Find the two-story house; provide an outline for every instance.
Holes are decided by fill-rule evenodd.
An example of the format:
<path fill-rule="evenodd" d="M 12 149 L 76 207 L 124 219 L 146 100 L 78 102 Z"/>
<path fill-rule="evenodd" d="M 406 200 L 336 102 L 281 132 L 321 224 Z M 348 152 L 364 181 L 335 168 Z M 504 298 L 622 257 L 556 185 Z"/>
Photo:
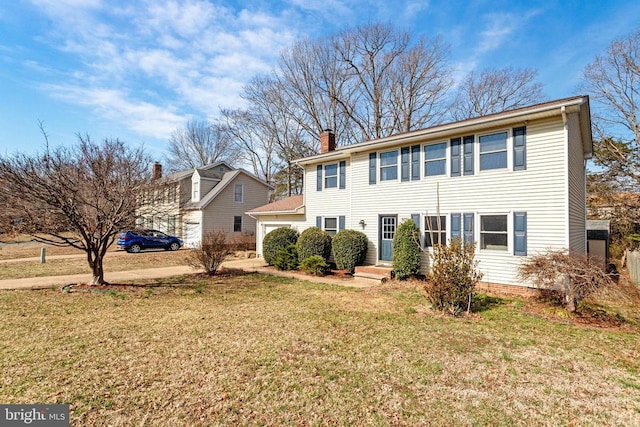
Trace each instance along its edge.
<path fill-rule="evenodd" d="M 221 230 L 226 232 L 230 238 L 241 233 L 252 235 L 256 232 L 256 220 L 245 213 L 268 202 L 272 186 L 243 169 L 235 169 L 224 162 L 216 162 L 205 166 L 179 172 L 163 177 L 161 165 L 154 164 L 153 177 L 158 184 L 152 194 L 148 195 L 139 211 L 138 226 L 152 228 L 183 238 L 186 247 L 194 247 L 201 241 L 204 233 Z"/>
<path fill-rule="evenodd" d="M 448 241 L 455 237 L 476 244 L 476 259 L 487 283 L 504 284 L 520 284 L 517 274 L 518 267 L 525 257 L 552 249 L 572 250 L 581 253 L 586 252 L 586 162 L 592 155 L 591 121 L 588 96 L 578 96 L 378 139 L 339 148 L 335 148 L 335 137 L 330 131 L 321 134 L 321 154 L 297 160 L 304 169 L 304 200 L 279 209 L 273 205 L 263 206 L 249 213 L 258 219 L 257 238 L 259 250 L 263 236 L 277 225 L 291 226 L 301 231 L 315 225 L 332 234 L 345 228 L 363 231 L 369 238 L 369 247 L 366 262 L 373 265 L 391 265 L 393 251 L 392 242 L 398 223 L 410 218 L 421 228 L 424 271 L 428 269 L 428 253 L 433 241 Z"/>

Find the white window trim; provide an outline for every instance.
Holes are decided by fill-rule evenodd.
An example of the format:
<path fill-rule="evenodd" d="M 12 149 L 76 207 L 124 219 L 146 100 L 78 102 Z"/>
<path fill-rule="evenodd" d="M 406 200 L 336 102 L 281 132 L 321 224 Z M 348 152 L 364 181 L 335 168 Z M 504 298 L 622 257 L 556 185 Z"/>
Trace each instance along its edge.
<path fill-rule="evenodd" d="M 433 143 L 423 144 L 420 155 L 422 168 L 421 169 L 421 178 L 425 178 L 450 177 L 450 162 L 451 152 L 450 141 L 438 141 Z M 427 160 L 426 152 L 425 151 L 425 147 L 440 144 L 445 143 L 445 154 L 444 158 L 433 159 Z M 436 175 L 426 175 L 426 165 L 428 161 L 431 162 L 440 160 L 444 159 L 445 163 L 445 170 L 444 174 Z"/>
<path fill-rule="evenodd" d="M 513 210 L 508 212 L 488 212 L 476 213 L 477 219 L 477 231 L 474 232 L 478 250 L 482 252 L 495 253 L 499 254 L 503 253 L 512 255 L 512 244 L 510 241 L 513 235 Z M 500 249 L 482 248 L 482 216 L 506 216 L 506 222 L 507 226 L 506 235 L 506 249 Z M 491 234 L 502 234 L 504 233 L 492 232 L 487 232 Z"/>
<path fill-rule="evenodd" d="M 198 181 L 193 181 L 192 184 L 192 199 L 195 203 L 196 202 L 200 200 L 200 196 L 199 192 L 200 188 L 200 182 Z"/>
<path fill-rule="evenodd" d="M 401 156 L 400 149 L 395 149 L 393 150 L 389 150 L 378 152 L 377 158 L 378 164 L 378 169 L 377 174 L 378 172 L 379 183 L 388 182 L 395 182 L 401 180 L 401 171 L 399 170 L 401 167 Z M 382 164 L 382 154 L 390 153 L 395 151 L 396 157 L 396 161 L 394 165 L 390 165 L 384 166 Z M 391 168 L 395 166 L 396 172 L 396 179 L 382 179 L 382 172 L 383 168 Z"/>
<path fill-rule="evenodd" d="M 244 195 L 244 188 L 243 184 L 236 183 L 235 185 L 234 183 L 234 202 L 236 203 L 241 204 L 243 203 Z M 237 189 L 239 185 L 240 191 L 240 200 L 237 199 Z"/>
<path fill-rule="evenodd" d="M 326 232 L 335 231 L 335 232 L 332 236 L 338 233 L 339 225 L 339 217 L 337 216 L 325 216 L 327 217 L 322 217 L 322 230 Z M 331 228 L 327 229 L 326 225 L 326 221 L 327 219 L 331 219 L 335 220 L 336 226 L 335 224 L 335 229 Z"/>
<path fill-rule="evenodd" d="M 428 228 L 421 229 L 426 226 L 426 218 L 431 217 L 438 217 L 436 216 L 444 217 L 446 222 L 445 230 L 445 239 L 444 244 L 447 245 L 451 237 L 450 232 L 451 217 L 449 212 L 440 212 L 439 215 L 434 213 L 432 215 L 431 213 L 421 214 L 420 223 L 420 232 L 422 241 L 420 246 L 429 251 L 433 250 L 433 246 L 426 247 L 426 237 L 425 237 L 428 232 Z"/>
<path fill-rule="evenodd" d="M 339 163 L 329 163 L 331 164 L 327 164 L 323 165 L 323 189 L 339 188 Z M 334 166 L 334 164 L 336 168 L 336 172 L 335 175 L 328 175 L 327 172 L 327 166 Z M 327 179 L 331 177 L 335 177 L 335 182 L 336 182 L 335 186 L 330 186 L 332 187 L 327 186 Z"/>
<path fill-rule="evenodd" d="M 478 174 L 485 173 L 491 173 L 509 171 L 513 171 L 512 158 L 509 154 L 512 150 L 513 146 L 513 142 L 512 128 L 496 129 L 494 131 L 475 134 L 474 148 L 477 153 L 474 157 L 474 167 Z M 495 135 L 495 134 L 506 133 L 506 139 L 505 150 L 496 150 L 484 153 L 483 154 L 495 153 L 499 152 L 506 151 L 506 155 L 507 163 L 505 168 L 486 169 L 482 170 L 480 167 L 480 159 L 481 155 L 480 148 L 480 138 L 484 136 Z"/>

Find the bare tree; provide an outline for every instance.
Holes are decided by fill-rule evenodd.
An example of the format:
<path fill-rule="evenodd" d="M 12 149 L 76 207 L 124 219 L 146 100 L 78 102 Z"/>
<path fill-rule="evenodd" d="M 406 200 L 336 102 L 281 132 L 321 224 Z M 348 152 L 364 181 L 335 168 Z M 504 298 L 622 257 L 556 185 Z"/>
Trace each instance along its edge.
<path fill-rule="evenodd" d="M 596 164 L 604 168 L 603 179 L 616 181 L 621 187 L 631 186 L 632 191 L 637 191 L 640 183 L 640 160 L 639 155 L 640 125 L 640 29 L 628 35 L 614 40 L 602 55 L 598 55 L 584 70 L 584 88 L 591 96 L 594 103 L 594 126 L 597 138 L 595 144 Z"/>
<path fill-rule="evenodd" d="M 285 178 L 286 195 L 298 194 L 301 190 L 302 181 L 295 178 L 301 174 L 297 166 L 292 163 L 296 159 L 314 154 L 317 150 L 317 143 L 315 138 L 306 137 L 304 129 L 295 115 L 291 114 L 287 100 L 283 95 L 285 91 L 281 82 L 266 76 L 258 76 L 246 85 L 242 95 L 250 104 L 250 113 L 253 120 L 252 125 L 254 129 L 272 148 L 281 161 L 280 171 L 286 172 L 272 174 L 274 180 Z M 274 182 L 277 187 L 279 182 Z"/>
<path fill-rule="evenodd" d="M 237 109 L 239 110 L 222 110 L 221 113 L 222 118 L 225 122 L 225 127 L 230 142 L 235 148 L 241 161 L 250 166 L 254 174 L 267 182 L 272 183 L 276 172 L 280 167 L 282 162 L 276 152 L 276 144 L 274 138 L 271 138 L 268 131 L 263 126 L 259 113 L 255 111 L 245 110 Z"/>
<path fill-rule="evenodd" d="M 105 285 L 103 263 L 105 253 L 121 230 L 134 226 L 138 195 L 148 187 L 150 181 L 149 160 L 142 149 L 129 149 L 119 140 L 106 140 L 97 144 L 87 136 L 78 135 L 79 143 L 72 148 L 61 147 L 41 155 L 29 156 L 20 153 L 12 157 L 0 157 L 0 199 L 4 200 L 7 208 L 0 213 L 1 228 L 31 234 L 35 240 L 56 245 L 68 245 L 85 252 L 89 266 L 92 271 L 91 285 Z"/>
<path fill-rule="evenodd" d="M 409 33 L 396 31 L 391 25 L 371 24 L 344 31 L 331 37 L 316 40 L 304 39 L 282 54 L 276 73 L 287 113 L 294 116 L 306 134 L 304 138 L 315 138 L 324 128 L 335 129 L 339 145 L 344 145 L 382 137 L 438 123 L 442 117 L 440 106 L 451 84 L 447 59 L 448 49 L 439 39 L 412 41 Z"/>
<path fill-rule="evenodd" d="M 564 305 L 571 312 L 577 311 L 579 302 L 600 289 L 613 287 L 614 283 L 604 270 L 594 261 L 584 254 L 575 254 L 561 250 L 538 254 L 526 260 L 520 265 L 518 274 L 521 279 L 531 282 L 540 289 L 557 292 L 564 297 Z"/>
<path fill-rule="evenodd" d="M 168 154 L 167 159 L 167 166 L 173 171 L 194 168 L 202 166 L 218 161 L 229 161 L 231 154 L 231 148 L 223 127 L 217 123 L 212 123 L 205 121 L 191 120 L 186 123 L 184 127 L 180 127 L 173 132 L 169 140 Z"/>
<path fill-rule="evenodd" d="M 496 69 L 486 69 L 478 73 L 471 71 L 463 81 L 457 91 L 451 111 L 451 115 L 454 120 L 462 120 L 514 109 L 546 101 L 546 97 L 543 92 L 542 84 L 536 81 L 537 71 L 533 69 L 515 69 L 511 67 Z"/>

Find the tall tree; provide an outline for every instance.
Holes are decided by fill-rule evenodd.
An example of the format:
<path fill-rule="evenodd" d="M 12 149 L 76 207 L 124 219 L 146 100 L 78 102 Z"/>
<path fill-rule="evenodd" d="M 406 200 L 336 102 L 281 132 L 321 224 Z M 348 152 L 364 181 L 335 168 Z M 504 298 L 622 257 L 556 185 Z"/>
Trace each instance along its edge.
<path fill-rule="evenodd" d="M 308 138 L 316 138 L 323 129 L 330 128 L 336 131 L 338 145 L 344 145 L 379 138 L 437 123 L 441 120 L 443 111 L 440 107 L 452 82 L 449 76 L 448 49 L 439 38 L 413 41 L 408 32 L 397 31 L 393 26 L 378 23 L 357 27 L 329 37 L 315 40 L 303 39 L 282 54 L 273 79 L 278 81 L 287 112 L 296 119 Z"/>
<path fill-rule="evenodd" d="M 280 168 L 281 161 L 276 152 L 275 142 L 268 131 L 265 127 L 258 111 L 250 110 L 237 109 L 235 110 L 221 110 L 220 114 L 225 123 L 225 132 L 227 132 L 229 141 L 234 147 L 239 159 L 245 164 L 249 165 L 255 175 L 269 183 L 273 182 L 275 172 Z"/>
<path fill-rule="evenodd" d="M 451 111 L 451 115 L 454 120 L 463 120 L 514 109 L 546 101 L 541 82 L 536 81 L 538 72 L 533 69 L 516 69 L 509 67 L 496 69 L 486 69 L 477 73 L 473 71 L 469 73 L 458 88 Z"/>
<path fill-rule="evenodd" d="M 68 245 L 85 252 L 89 266 L 92 271 L 92 285 L 104 285 L 103 259 L 108 248 L 122 230 L 134 226 L 138 195 L 149 188 L 150 178 L 150 161 L 142 149 L 130 149 L 120 140 L 105 140 L 97 144 L 87 136 L 78 135 L 79 143 L 72 148 L 58 148 L 40 155 L 30 156 L 20 154 L 10 157 L 0 157 L 0 199 L 4 200 L 6 207 L 0 214 L 0 229 L 30 233 L 36 241 L 60 245 Z"/>
<path fill-rule="evenodd" d="M 620 185 L 636 191 L 640 190 L 640 159 L 639 155 L 640 127 L 640 28 L 634 32 L 613 41 L 603 54 L 597 56 L 584 70 L 584 88 L 591 96 L 594 103 L 594 127 L 596 135 L 595 162 L 604 169 L 602 175 L 603 179 L 616 181 Z"/>
<path fill-rule="evenodd" d="M 166 159 L 169 170 L 173 171 L 194 168 L 218 161 L 228 161 L 231 157 L 231 146 L 222 126 L 217 123 L 211 123 L 207 121 L 192 120 L 187 122 L 184 126 L 177 129 L 173 132 L 169 140 L 168 155 Z"/>
<path fill-rule="evenodd" d="M 305 137 L 305 132 L 296 116 L 292 114 L 286 98 L 282 96 L 285 92 L 281 81 L 265 76 L 260 76 L 253 79 L 245 87 L 242 95 L 250 104 L 249 114 L 254 118 L 252 124 L 254 129 L 272 148 L 281 161 L 281 172 L 272 175 L 275 181 L 285 179 L 284 186 L 286 190 L 285 195 L 299 194 L 301 190 L 301 181 L 296 177 L 300 174 L 293 162 L 296 159 L 314 154 L 317 149 L 317 143 L 315 138 Z M 282 188 L 283 183 L 273 182 L 277 187 Z"/>

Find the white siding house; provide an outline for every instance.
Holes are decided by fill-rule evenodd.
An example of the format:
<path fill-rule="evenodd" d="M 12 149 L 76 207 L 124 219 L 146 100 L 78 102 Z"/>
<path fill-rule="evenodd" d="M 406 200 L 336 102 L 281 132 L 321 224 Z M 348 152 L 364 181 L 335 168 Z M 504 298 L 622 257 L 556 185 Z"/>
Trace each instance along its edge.
<path fill-rule="evenodd" d="M 476 259 L 487 283 L 518 285 L 517 268 L 526 257 L 552 249 L 569 249 L 582 253 L 586 251 L 585 165 L 592 153 L 591 123 L 588 96 L 579 96 L 458 122 L 446 124 L 335 149 L 334 135 L 324 132 L 321 139 L 321 154 L 296 161 L 304 170 L 304 213 L 289 223 L 301 231 L 314 225 L 333 233 L 343 228 L 363 231 L 370 239 L 366 263 L 374 265 L 391 265 L 392 241 L 397 224 L 407 219 L 415 220 L 422 233 L 422 245 L 428 252 L 430 244 L 429 224 L 437 225 L 439 215 L 444 240 L 459 237 L 477 244 Z M 428 255 L 423 256 L 423 271 L 428 270 Z M 263 220 L 258 214 L 258 229 Z"/>
<path fill-rule="evenodd" d="M 234 169 L 224 162 L 217 162 L 201 167 L 172 174 L 161 178 L 164 197 L 155 197 L 163 203 L 152 203 L 141 207 L 140 226 L 157 229 L 182 238 L 186 247 L 196 247 L 206 232 L 224 230 L 230 238 L 242 233 L 252 235 L 256 233 L 256 221 L 245 212 L 268 202 L 273 187 L 243 169 Z"/>

